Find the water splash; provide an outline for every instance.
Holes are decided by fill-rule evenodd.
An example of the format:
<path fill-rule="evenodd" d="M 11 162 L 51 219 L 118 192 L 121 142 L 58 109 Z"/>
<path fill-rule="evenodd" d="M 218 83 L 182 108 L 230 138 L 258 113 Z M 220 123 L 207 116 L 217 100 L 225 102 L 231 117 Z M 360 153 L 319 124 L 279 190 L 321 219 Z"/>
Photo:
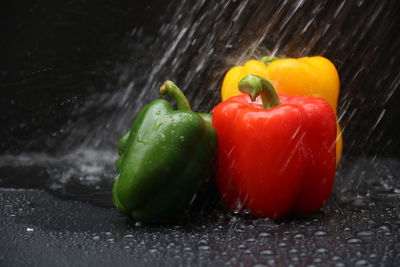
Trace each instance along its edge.
<path fill-rule="evenodd" d="M 73 150 L 69 153 L 60 155 L 51 155 L 40 153 L 33 153 L 14 156 L 8 155 L 0 156 L 0 172 L 3 174 L 0 180 L 6 186 L 10 184 L 16 187 L 29 188 L 46 188 L 61 196 L 93 202 L 99 205 L 111 206 L 111 193 L 110 191 L 113 179 L 115 175 L 113 164 L 116 159 L 115 153 L 109 151 L 93 150 L 88 148 L 86 149 Z"/>

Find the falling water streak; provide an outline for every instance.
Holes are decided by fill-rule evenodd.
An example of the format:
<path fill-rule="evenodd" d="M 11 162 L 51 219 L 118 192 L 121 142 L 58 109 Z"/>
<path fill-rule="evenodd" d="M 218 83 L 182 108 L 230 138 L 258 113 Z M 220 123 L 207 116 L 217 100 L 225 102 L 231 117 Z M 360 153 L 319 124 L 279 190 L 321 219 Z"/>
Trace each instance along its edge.
<path fill-rule="evenodd" d="M 377 142 L 382 135 L 384 133 L 381 131 L 377 133 L 376 134 L 375 130 L 379 123 L 382 119 L 386 111 L 385 108 L 380 114 L 375 122 L 375 123 L 367 133 L 365 136 L 365 140 L 369 140 L 371 137 L 375 137 L 374 138 Z"/>
<path fill-rule="evenodd" d="M 304 0 L 298 0 L 295 6 L 294 7 L 290 12 L 284 19 L 279 29 L 279 31 L 282 31 L 286 27 L 289 22 L 293 17 L 296 13 L 296 12 L 300 10 L 300 6 L 301 8 L 304 3 Z"/>
<path fill-rule="evenodd" d="M 290 154 L 288 154 L 284 164 L 280 169 L 279 172 L 281 175 L 286 169 L 290 163 L 293 157 L 297 154 L 299 150 L 299 146 L 303 144 L 303 141 L 306 136 L 306 132 L 302 132 L 300 137 L 296 142 L 293 146 L 292 144 L 292 149 L 290 152 Z"/>
<path fill-rule="evenodd" d="M 336 19 L 342 10 L 346 2 L 347 1 L 342 1 L 339 5 L 339 6 L 335 12 L 333 16 L 334 19 Z"/>
<path fill-rule="evenodd" d="M 396 90 L 397 89 L 400 87 L 400 72 L 393 81 L 389 87 L 393 89 L 389 91 L 384 101 L 384 104 L 386 104 L 392 97 Z"/>
<path fill-rule="evenodd" d="M 379 123 L 383 117 L 386 111 L 385 108 L 380 114 L 378 118 L 373 126 L 371 131 L 374 131 L 376 127 Z"/>

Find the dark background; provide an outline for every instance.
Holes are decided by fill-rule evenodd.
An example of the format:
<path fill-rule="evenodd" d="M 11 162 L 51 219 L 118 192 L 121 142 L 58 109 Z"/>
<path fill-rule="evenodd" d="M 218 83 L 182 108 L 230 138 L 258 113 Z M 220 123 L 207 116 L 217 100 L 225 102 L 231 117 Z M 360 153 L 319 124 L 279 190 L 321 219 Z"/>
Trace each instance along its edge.
<path fill-rule="evenodd" d="M 156 1 L 65 1 L 61 2 L 51 1 L 16 1 L 1 10 L 1 63 L 0 68 L 1 100 L 0 109 L 1 130 L 0 135 L 2 140 L 0 144 L 1 151 L 16 153 L 24 151 L 59 151 L 59 143 L 68 135 L 71 128 L 62 133 L 58 132 L 69 120 L 73 125 L 79 119 L 72 111 L 84 103 L 89 95 L 106 90 L 106 85 L 114 83 L 117 78 L 110 72 L 116 58 L 121 58 L 121 51 L 125 52 L 132 25 L 145 24 L 145 34 L 155 35 L 158 23 L 156 21 L 162 9 L 157 9 L 151 13 L 146 11 Z M 160 6 L 164 0 L 156 4 Z"/>
<path fill-rule="evenodd" d="M 131 93 L 132 100 L 143 90 L 151 92 L 154 88 L 144 87 L 146 76 L 162 57 L 183 26 L 199 25 L 191 36 L 185 35 L 178 44 L 165 68 L 161 69 L 158 76 L 148 78 L 159 84 L 166 78 L 173 78 L 186 92 L 197 110 L 208 111 L 219 101 L 219 86 L 225 70 L 243 60 L 243 54 L 248 57 L 275 49 L 275 54 L 297 57 L 308 55 L 324 55 L 333 61 L 337 67 L 341 78 L 341 89 L 339 113 L 344 130 L 345 156 L 367 156 L 400 157 L 398 118 L 400 114 L 399 75 L 399 3 L 395 1 L 340 1 L 304 2 L 296 10 L 297 2 L 290 2 L 285 5 L 273 1 L 227 2 L 223 5 L 217 1 L 206 1 L 197 9 L 188 1 L 167 3 L 163 1 L 68 1 L 60 2 L 40 0 L 36 1 L 17 1 L 1 10 L 0 67 L 0 124 L 0 148 L 2 152 L 14 154 L 29 151 L 60 152 L 64 140 L 69 136 L 68 149 L 84 142 L 82 135 L 92 135 L 92 139 L 103 139 L 102 145 L 112 148 L 123 129 L 116 127 L 113 134 L 106 135 L 98 130 L 90 131 L 97 126 L 90 124 L 94 117 L 102 117 L 96 123 L 101 124 L 110 119 L 110 114 L 131 113 L 130 117 L 123 122 L 129 124 L 137 110 L 157 95 L 152 95 L 118 112 L 118 107 L 105 109 L 99 93 L 113 95 L 131 79 L 137 82 Z M 117 64 L 132 70 L 127 76 L 125 83 L 121 82 L 122 71 L 116 70 Z M 163 37 L 159 30 L 161 26 L 173 21 L 178 29 L 167 29 Z M 81 111 L 81 107 L 88 101 L 98 101 L 89 110 Z M 183 18 L 173 20 L 180 5 L 185 11 L 180 12 Z M 254 41 L 258 41 L 257 48 L 248 53 Z M 189 46 L 185 44 L 195 39 L 197 43 Z M 77 128 L 83 129 L 78 133 L 73 130 Z M 173 68 L 173 58 L 178 61 Z M 308 23 L 307 30 L 301 30 Z M 201 69 L 197 66 L 201 59 Z"/>

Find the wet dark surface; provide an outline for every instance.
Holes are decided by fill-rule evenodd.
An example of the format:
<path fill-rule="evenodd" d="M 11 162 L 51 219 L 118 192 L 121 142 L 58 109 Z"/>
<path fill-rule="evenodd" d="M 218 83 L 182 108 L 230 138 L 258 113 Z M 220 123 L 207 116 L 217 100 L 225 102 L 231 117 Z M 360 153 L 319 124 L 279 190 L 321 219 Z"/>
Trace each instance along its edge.
<path fill-rule="evenodd" d="M 388 159 L 379 161 L 379 165 L 371 165 L 370 160 L 362 159 L 351 165 L 358 167 L 349 169 L 343 168 L 337 179 L 336 191 L 322 211 L 305 217 L 296 216 L 279 221 L 275 221 L 242 215 L 235 215 L 226 211 L 221 204 L 184 218 L 176 225 L 141 225 L 124 216 L 119 215 L 114 209 L 106 206 L 100 207 L 93 197 L 92 204 L 84 201 L 60 199 L 47 191 L 34 189 L 0 189 L 0 262 L 2 266 L 186 266 L 237 266 L 270 265 L 287 266 L 291 264 L 298 266 L 396 266 L 400 260 L 400 184 L 397 176 L 400 169 L 400 162 Z M 350 184 L 346 179 L 362 175 L 363 185 Z M 357 187 L 357 190 L 338 191 L 345 185 Z M 102 200 L 110 203 L 110 198 L 103 196 Z"/>
<path fill-rule="evenodd" d="M 325 266 L 398 266 L 400 261 L 400 128 L 397 123 L 400 115 L 399 29 L 400 1 L 184 1 L 108 1 L 67 1 L 29 0 L 15 2 L 0 10 L 0 245 L 0 266 L 221 266 L 306 265 Z M 208 113 L 220 100 L 219 87 L 224 73 L 228 68 L 248 60 L 270 54 L 297 57 L 311 55 L 325 55 L 337 66 L 341 79 L 341 90 L 338 115 L 344 130 L 344 157 L 337 176 L 334 194 L 321 212 L 305 217 L 292 217 L 278 222 L 230 213 L 219 203 L 186 217 L 177 225 L 140 225 L 117 213 L 111 206 L 111 184 L 115 175 L 116 141 L 129 127 L 137 111 L 158 96 L 155 89 L 166 79 L 171 79 L 181 86 L 195 110 Z"/>

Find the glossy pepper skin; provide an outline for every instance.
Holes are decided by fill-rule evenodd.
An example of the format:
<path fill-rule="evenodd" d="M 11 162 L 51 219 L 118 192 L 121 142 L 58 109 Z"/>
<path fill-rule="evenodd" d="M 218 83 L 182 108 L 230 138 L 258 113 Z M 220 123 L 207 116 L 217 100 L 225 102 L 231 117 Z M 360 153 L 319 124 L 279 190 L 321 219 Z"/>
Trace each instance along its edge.
<path fill-rule="evenodd" d="M 242 91 L 249 94 L 242 94 L 231 98 L 219 104 L 214 108 L 212 122 L 218 134 L 218 149 L 217 186 L 222 197 L 229 207 L 235 210 L 247 210 L 259 217 L 279 218 L 292 212 L 302 214 L 310 213 L 319 210 L 327 200 L 332 190 L 336 169 L 335 156 L 336 123 L 334 111 L 328 103 L 321 98 L 297 96 L 291 96 L 282 94 L 276 95 L 271 84 L 257 76 L 248 75 L 239 83 Z"/>
<path fill-rule="evenodd" d="M 290 95 L 300 95 L 324 98 L 336 112 L 340 85 L 338 73 L 332 62 L 325 58 L 320 56 L 314 57 L 304 57 L 296 59 L 292 58 L 279 59 L 275 57 L 263 57 L 262 61 L 250 60 L 243 66 L 238 66 L 234 67 L 227 72 L 224 78 L 221 90 L 222 99 L 223 101 L 233 96 L 241 94 L 237 86 L 239 81 L 248 74 L 256 75 L 269 80 L 277 92 Z M 337 163 L 339 162 L 342 152 L 342 137 L 339 123 L 337 123 L 337 136 L 336 153 Z"/>
<path fill-rule="evenodd" d="M 160 89 L 160 93 L 173 97 L 177 103 L 177 109 L 174 109 L 171 103 L 163 99 L 158 99 L 145 106 L 138 114 L 130 131 L 123 136 L 118 144 L 119 159 L 115 162 L 118 175 L 114 180 L 113 191 L 113 203 L 119 212 L 130 215 L 137 221 L 153 223 L 174 221 L 184 212 L 197 193 L 206 182 L 215 168 L 217 149 L 217 138 L 216 133 L 210 122 L 211 115 L 196 113 L 192 111 L 183 93 L 172 82 L 166 81 Z"/>

